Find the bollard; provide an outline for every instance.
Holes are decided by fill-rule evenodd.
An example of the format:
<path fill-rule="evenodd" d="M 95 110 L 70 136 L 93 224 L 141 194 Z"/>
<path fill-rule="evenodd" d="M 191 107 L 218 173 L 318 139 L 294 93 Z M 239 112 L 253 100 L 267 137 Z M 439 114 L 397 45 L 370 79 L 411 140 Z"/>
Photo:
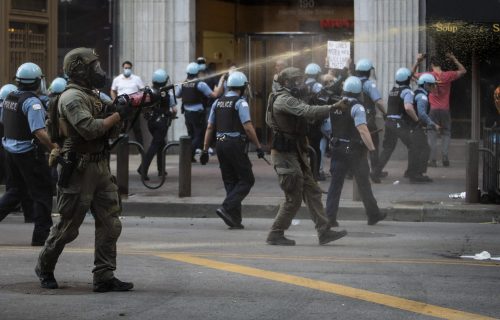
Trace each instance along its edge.
<path fill-rule="evenodd" d="M 187 136 L 180 137 L 179 154 L 179 190 L 178 197 L 191 197 L 191 170 L 192 150 L 191 137 Z"/>
<path fill-rule="evenodd" d="M 479 201 L 478 183 L 479 151 L 479 142 L 475 140 L 466 142 L 466 183 L 465 188 L 466 194 L 465 203 L 478 203 Z"/>
<path fill-rule="evenodd" d="M 117 163 L 116 176 L 118 188 L 121 195 L 128 195 L 129 191 L 129 146 L 128 144 L 129 140 L 128 136 L 122 138 L 117 147 Z"/>

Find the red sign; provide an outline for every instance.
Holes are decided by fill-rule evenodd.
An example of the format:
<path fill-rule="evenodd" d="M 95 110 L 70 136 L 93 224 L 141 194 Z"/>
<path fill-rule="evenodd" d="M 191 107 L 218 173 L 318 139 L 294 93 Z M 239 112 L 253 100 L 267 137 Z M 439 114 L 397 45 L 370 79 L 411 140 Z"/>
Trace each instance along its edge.
<path fill-rule="evenodd" d="M 338 29 L 342 28 L 353 29 L 354 27 L 354 20 L 344 19 L 322 19 L 324 20 L 320 20 L 320 22 L 321 28 L 326 29 Z"/>

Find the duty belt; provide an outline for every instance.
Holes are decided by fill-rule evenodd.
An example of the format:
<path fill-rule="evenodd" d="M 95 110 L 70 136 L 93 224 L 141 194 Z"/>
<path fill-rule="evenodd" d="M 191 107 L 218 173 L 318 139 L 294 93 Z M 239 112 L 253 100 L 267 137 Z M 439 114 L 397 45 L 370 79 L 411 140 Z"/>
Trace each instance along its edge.
<path fill-rule="evenodd" d="M 231 136 L 226 134 L 222 134 L 222 135 L 216 137 L 217 141 L 221 141 L 238 140 L 245 142 L 246 140 L 246 136 L 242 135 L 236 136 Z"/>

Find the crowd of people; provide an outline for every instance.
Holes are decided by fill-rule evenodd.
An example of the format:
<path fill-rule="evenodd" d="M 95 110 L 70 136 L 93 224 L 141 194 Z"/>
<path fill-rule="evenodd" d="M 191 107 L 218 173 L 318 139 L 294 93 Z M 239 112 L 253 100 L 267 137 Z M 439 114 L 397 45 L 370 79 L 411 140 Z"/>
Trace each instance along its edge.
<path fill-rule="evenodd" d="M 230 229 L 243 229 L 242 201 L 250 192 L 255 180 L 247 150 L 250 142 L 254 145 L 258 158 L 265 158 L 265 153 L 253 126 L 248 98 L 248 80 L 246 75 L 235 67 L 221 75 L 211 76 L 204 58 L 199 58 L 186 66 L 186 79 L 174 86 L 164 68 L 156 70 L 151 77 L 151 87 L 146 86 L 140 77 L 132 73 L 133 62 L 123 61 L 121 74 L 114 78 L 109 96 L 99 90 L 104 86 L 106 76 L 100 65 L 98 55 L 90 48 L 77 48 L 67 53 L 64 59 L 65 78 L 55 78 L 46 94 L 39 91 L 43 76 L 42 70 L 34 62 L 20 65 L 16 74 L 17 85 L 7 84 L 0 91 L 6 190 L 0 201 L 0 220 L 21 205 L 27 220 L 32 219 L 35 224 L 31 244 L 42 248 L 35 270 L 43 288 L 53 289 L 59 287 L 53 274 L 55 265 L 66 244 L 74 240 L 87 212 L 92 212 L 96 226 L 96 239 L 94 277 L 94 292 L 131 290 L 134 284 L 118 280 L 113 274 L 116 267 L 116 242 L 121 232 L 120 214 L 121 210 L 118 189 L 109 168 L 109 141 L 118 137 L 124 127 L 133 130 L 135 140 L 142 145 L 143 140 L 138 111 L 131 105 L 147 102 L 149 106 L 142 111 L 153 139 L 137 171 L 146 181 L 151 163 L 156 154 L 158 175 L 165 175 L 163 152 L 166 135 L 172 120 L 178 112 L 177 99 L 181 100 L 180 111 L 184 116 L 187 131 L 192 140 L 191 160 L 206 165 L 210 157 L 216 155 L 226 193 L 224 201 L 215 212 Z M 433 180 L 426 175 L 427 166 L 437 166 L 435 146 L 438 133 L 443 137 L 442 166 L 449 167 L 448 148 L 451 122 L 449 112 L 450 83 L 467 73 L 462 64 L 451 54 L 446 55 L 457 67 L 456 71 L 441 71 L 442 61 L 434 57 L 430 59 L 431 71 L 415 73 L 426 55 L 419 54 L 412 70 L 403 66 L 397 70 L 387 104 L 383 100 L 375 82 L 371 77 L 374 67 L 370 59 L 361 59 L 354 64 L 348 60 L 344 69 L 323 71 L 319 64 L 311 63 L 302 70 L 289 66 L 285 60 L 276 61 L 276 70 L 266 108 L 266 123 L 273 133 L 268 148 L 279 185 L 285 196 L 267 237 L 267 244 L 289 246 L 296 243 L 284 236 L 303 201 L 308 206 L 321 245 L 340 239 L 347 235 L 347 231 L 334 229 L 339 227 L 337 216 L 341 192 L 346 177 L 355 179 L 366 211 L 368 225 L 374 225 L 385 219 L 386 214 L 380 211 L 372 191 L 371 181 L 378 184 L 388 175 L 384 170 L 399 139 L 408 148 L 408 166 L 403 175 L 412 183 L 429 183 Z M 54 226 L 51 217 L 53 191 L 56 185 L 59 220 Z M 322 193 L 317 181 L 326 180 L 330 175 L 330 182 L 325 208 L 321 199 Z M 381 114 L 385 120 L 384 128 L 377 128 L 376 113 Z M 324 162 L 330 154 L 330 171 L 326 174 Z M 383 136 L 381 151 L 378 137 L 382 130 Z M 317 156 L 311 157 L 310 146 Z"/>

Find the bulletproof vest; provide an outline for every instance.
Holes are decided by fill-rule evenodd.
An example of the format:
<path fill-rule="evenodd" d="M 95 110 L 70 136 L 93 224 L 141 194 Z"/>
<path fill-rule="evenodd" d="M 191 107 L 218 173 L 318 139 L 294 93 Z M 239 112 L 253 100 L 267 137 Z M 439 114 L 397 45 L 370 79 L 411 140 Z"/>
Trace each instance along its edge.
<path fill-rule="evenodd" d="M 182 93 L 181 95 L 183 104 L 196 104 L 203 103 L 204 96 L 202 92 L 200 92 L 197 88 L 200 81 L 201 80 L 196 80 L 194 81 L 186 82 L 182 84 Z"/>
<path fill-rule="evenodd" d="M 362 89 L 360 102 L 361 102 L 363 106 L 367 109 L 367 114 L 373 112 L 375 112 L 375 104 L 367 93 L 365 93 L 364 89 L 364 85 L 367 80 L 368 82 L 368 79 L 362 79 L 361 81 L 362 85 Z"/>
<path fill-rule="evenodd" d="M 334 138 L 347 140 L 353 142 L 357 142 L 361 141 L 360 135 L 355 125 L 354 120 L 351 115 L 351 111 L 354 105 L 359 104 L 359 102 L 355 99 L 349 101 L 349 109 L 335 109 L 330 112 L 330 118 L 332 129 L 332 137 Z"/>
<path fill-rule="evenodd" d="M 24 92 L 16 91 L 9 94 L 3 103 L 3 112 L 4 136 L 7 138 L 23 141 L 32 140 L 34 136 L 31 131 L 27 117 L 23 112 L 22 107 L 24 103 L 28 98 L 37 97 L 33 92 Z M 40 101 L 40 107 L 43 105 Z"/>
<path fill-rule="evenodd" d="M 413 103 L 414 109 L 417 115 L 418 115 L 418 108 L 416 99 L 418 94 L 424 94 L 427 98 L 428 94 L 425 90 L 421 88 L 417 88 L 414 92 L 414 101 Z M 427 105 L 426 114 L 428 114 L 430 110 L 430 104 L 428 103 Z"/>
<path fill-rule="evenodd" d="M 159 116 L 164 115 L 170 115 L 170 96 L 168 92 L 161 92 L 161 94 L 157 88 L 152 88 L 154 98 L 155 97 L 159 97 L 157 101 L 156 102 L 147 113 L 150 113 L 150 115 L 156 118 Z"/>
<path fill-rule="evenodd" d="M 309 82 L 311 83 L 306 84 L 307 90 L 307 94 L 304 98 L 303 100 L 307 102 L 309 104 L 316 104 L 315 98 L 316 94 L 313 92 L 313 88 L 316 83 L 318 83 L 315 81 Z"/>
<path fill-rule="evenodd" d="M 244 135 L 245 133 L 243 126 L 240 120 L 238 112 L 235 107 L 237 101 L 241 98 L 238 96 L 223 96 L 217 100 L 215 108 L 215 112 L 216 128 L 217 132 L 239 132 Z"/>
<path fill-rule="evenodd" d="M 302 137 L 306 136 L 307 130 L 307 122 L 304 118 L 298 117 L 294 115 L 281 112 L 279 113 L 274 111 L 274 105 L 277 103 L 285 103 L 285 99 L 293 99 L 289 92 L 284 89 L 285 88 L 281 88 L 275 93 L 271 93 L 269 97 L 267 106 L 266 115 L 266 122 L 269 127 L 275 131 L 283 133 L 291 137 Z M 280 100 L 279 102 L 276 100 Z"/>
<path fill-rule="evenodd" d="M 388 102 L 387 115 L 395 115 L 404 116 L 406 113 L 403 99 L 400 97 L 403 90 L 408 89 L 409 89 L 409 86 L 401 86 L 397 87 L 393 87 L 389 94 Z"/>

